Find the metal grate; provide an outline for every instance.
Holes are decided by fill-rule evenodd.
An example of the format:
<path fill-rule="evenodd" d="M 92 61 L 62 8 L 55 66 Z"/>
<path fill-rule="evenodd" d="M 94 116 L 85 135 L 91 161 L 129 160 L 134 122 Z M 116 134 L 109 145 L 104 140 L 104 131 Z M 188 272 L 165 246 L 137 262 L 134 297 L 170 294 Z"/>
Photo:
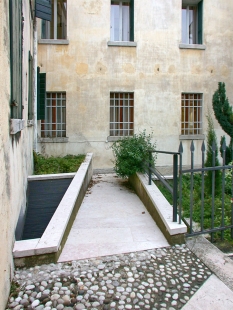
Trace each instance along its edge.
<path fill-rule="evenodd" d="M 64 92 L 60 92 L 54 93 L 50 92 L 46 94 L 45 118 L 46 119 L 41 121 L 41 137 L 52 137 L 50 138 L 59 137 L 66 137 L 66 93 Z"/>
<path fill-rule="evenodd" d="M 134 93 L 110 93 L 110 136 L 132 136 L 134 132 Z"/>
<path fill-rule="evenodd" d="M 201 94 L 182 93 L 181 104 L 181 134 L 184 135 L 193 135 L 202 134 L 202 94 Z"/>

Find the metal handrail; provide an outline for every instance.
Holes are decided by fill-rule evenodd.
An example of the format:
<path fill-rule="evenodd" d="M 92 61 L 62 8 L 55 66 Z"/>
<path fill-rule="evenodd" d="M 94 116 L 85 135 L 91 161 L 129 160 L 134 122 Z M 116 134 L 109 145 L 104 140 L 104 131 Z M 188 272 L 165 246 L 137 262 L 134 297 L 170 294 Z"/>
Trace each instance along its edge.
<path fill-rule="evenodd" d="M 150 150 L 149 153 L 149 165 L 148 169 L 149 175 L 149 185 L 151 185 L 152 177 L 152 172 L 156 175 L 167 189 L 171 192 L 173 200 L 173 222 L 177 222 L 177 209 L 178 189 L 178 156 L 181 155 L 180 152 L 168 152 L 164 151 Z M 172 187 L 163 179 L 161 177 L 155 170 L 152 166 L 152 153 L 161 153 L 171 155 L 173 155 L 173 187 Z M 181 223 L 181 219 L 179 222 Z M 180 162 L 181 164 L 181 159 Z"/>

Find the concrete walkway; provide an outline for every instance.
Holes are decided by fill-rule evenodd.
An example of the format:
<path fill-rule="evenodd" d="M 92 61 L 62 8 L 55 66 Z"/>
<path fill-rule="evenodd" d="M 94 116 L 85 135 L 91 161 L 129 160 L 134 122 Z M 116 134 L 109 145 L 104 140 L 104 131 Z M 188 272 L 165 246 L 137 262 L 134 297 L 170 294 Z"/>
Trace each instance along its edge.
<path fill-rule="evenodd" d="M 94 176 L 72 227 L 58 264 L 51 264 L 16 270 L 14 280 L 20 284 L 20 290 L 17 296 L 9 298 L 8 309 L 41 309 L 51 310 L 62 309 L 72 309 L 121 310 L 125 309 L 178 310 L 233 310 L 233 261 L 202 237 L 188 238 L 185 245 L 170 246 L 138 197 L 131 189 L 127 187 L 127 182 L 118 178 L 113 174 L 103 174 Z"/>
<path fill-rule="evenodd" d="M 168 243 L 158 227 L 155 223 L 138 197 L 131 189 L 127 187 L 127 181 L 117 178 L 115 174 L 101 174 L 93 176 L 92 181 L 71 230 L 64 248 L 59 259 L 59 262 L 73 261 L 74 260 L 127 253 L 156 248 L 167 247 Z M 216 276 L 212 275 L 183 308 L 188 310 L 203 309 L 214 309 L 218 310 L 233 309 L 233 292 Z M 232 273 L 233 269 L 228 271 Z"/>
<path fill-rule="evenodd" d="M 127 187 L 128 182 L 124 180 L 117 178 L 115 174 L 93 175 L 92 181 L 87 192 L 73 225 L 64 248 L 59 258 L 59 262 L 110 255 L 133 252 L 138 251 L 169 246 L 167 241 L 139 198 L 131 189 Z"/>

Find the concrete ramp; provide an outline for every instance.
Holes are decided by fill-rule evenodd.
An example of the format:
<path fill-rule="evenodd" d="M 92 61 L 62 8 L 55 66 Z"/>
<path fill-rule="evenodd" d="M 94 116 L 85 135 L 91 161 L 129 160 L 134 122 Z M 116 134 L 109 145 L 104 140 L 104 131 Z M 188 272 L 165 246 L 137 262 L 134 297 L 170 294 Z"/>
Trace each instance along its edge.
<path fill-rule="evenodd" d="M 132 252 L 169 246 L 167 241 L 139 198 L 129 186 L 128 182 L 119 178 L 114 174 L 99 174 L 93 176 L 89 187 L 72 227 L 62 252 L 58 261 L 62 262 L 94 257 Z"/>

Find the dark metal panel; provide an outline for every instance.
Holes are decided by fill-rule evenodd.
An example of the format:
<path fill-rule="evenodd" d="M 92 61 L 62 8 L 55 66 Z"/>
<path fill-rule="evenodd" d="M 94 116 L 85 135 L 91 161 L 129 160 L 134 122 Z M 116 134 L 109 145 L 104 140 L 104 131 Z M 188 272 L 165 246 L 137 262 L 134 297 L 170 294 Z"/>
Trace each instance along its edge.
<path fill-rule="evenodd" d="M 28 239 L 39 238 L 41 237 L 48 224 L 66 191 L 72 180 L 73 179 L 59 179 L 55 180 L 36 181 L 29 182 L 28 187 L 28 207 L 26 215 L 25 223 L 22 240 Z"/>

